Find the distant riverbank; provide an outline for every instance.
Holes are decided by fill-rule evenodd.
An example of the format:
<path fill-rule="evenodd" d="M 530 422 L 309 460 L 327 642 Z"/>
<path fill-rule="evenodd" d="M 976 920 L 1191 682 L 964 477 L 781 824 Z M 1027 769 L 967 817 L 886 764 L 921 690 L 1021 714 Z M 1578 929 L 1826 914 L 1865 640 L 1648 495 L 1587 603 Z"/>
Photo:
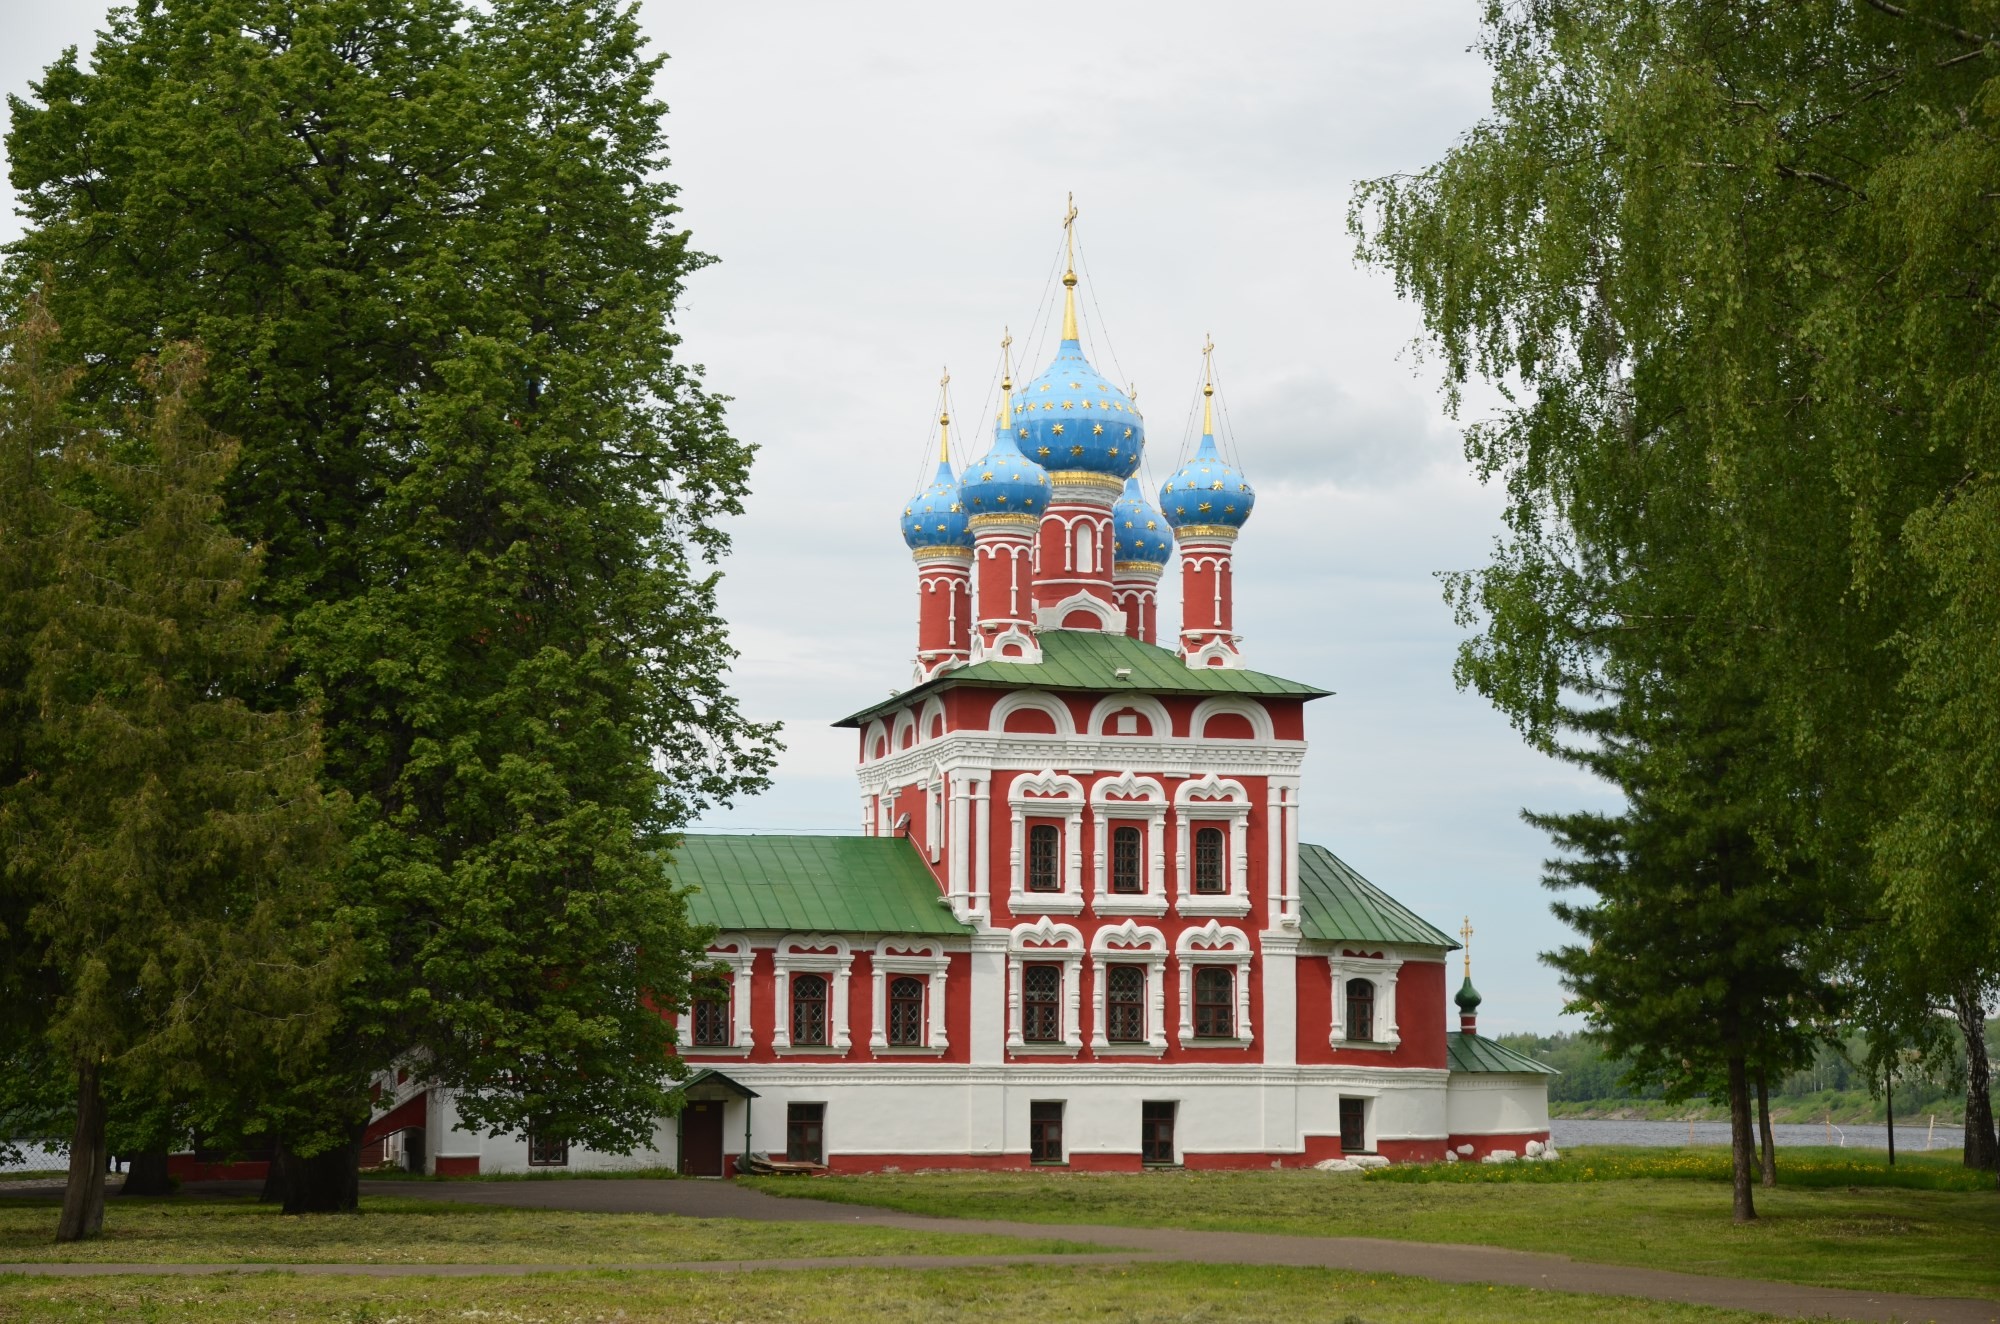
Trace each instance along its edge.
<path fill-rule="evenodd" d="M 1568 1117 L 1551 1119 L 1551 1140 L 1558 1151 L 1576 1145 L 1695 1146 L 1729 1145 L 1730 1139 L 1728 1121 L 1616 1119 L 1589 1119 Z M 1773 1123 L 1774 1140 L 1780 1148 L 1829 1145 L 1848 1148 L 1887 1149 L 1887 1127 L 1880 1122 L 1850 1126 L 1838 1124 Z M 1962 1152 L 1963 1129 L 1939 1121 L 1934 1128 L 1926 1121 L 1914 1125 L 1900 1120 L 1896 1128 L 1896 1145 L 1900 1152 Z"/>
<path fill-rule="evenodd" d="M 1550 1117 L 1623 1121 L 1727 1121 L 1727 1108 L 1701 1101 L 1670 1103 L 1658 1100 L 1602 1099 L 1550 1102 Z M 1838 1126 L 1886 1125 L 1883 1100 L 1852 1092 L 1830 1092 L 1824 1095 L 1771 1100 L 1772 1122 L 1820 1126 L 1829 1121 Z M 1898 1126 L 1928 1126 L 1934 1115 L 1937 1126 L 1961 1126 L 1963 1122 L 1963 1099 L 1948 1104 L 1943 1099 L 1915 1111 L 1898 1108 Z"/>

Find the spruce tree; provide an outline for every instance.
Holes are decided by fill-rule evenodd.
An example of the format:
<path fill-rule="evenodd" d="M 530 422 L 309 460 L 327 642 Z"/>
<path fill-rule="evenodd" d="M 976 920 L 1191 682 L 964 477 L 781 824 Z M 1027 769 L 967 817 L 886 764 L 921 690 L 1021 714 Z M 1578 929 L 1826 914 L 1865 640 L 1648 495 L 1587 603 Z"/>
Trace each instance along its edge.
<path fill-rule="evenodd" d="M 11 957 L 41 995 L 31 1003 L 47 1046 L 76 1074 L 76 1111 L 58 1240 L 94 1236 L 103 1220 L 106 1109 L 113 1082 L 141 1083 L 151 1096 L 224 1087 L 232 1075 L 309 1059 L 329 1031 L 343 950 L 331 923 L 329 882 L 341 806 L 318 791 L 318 730 L 309 710 L 256 708 L 280 664 L 276 620 L 247 605 L 260 553 L 221 525 L 219 486 L 235 460 L 235 447 L 201 422 L 191 407 L 203 370 L 199 351 L 178 345 L 134 374 L 143 397 L 113 430 L 64 420 L 60 379 L 37 381 L 56 333 L 44 310 L 31 306 L 29 322 L 13 331 L 0 382 L 0 425 L 11 462 L 8 505 L 41 506 L 47 522 L 22 540 L 35 548 L 32 572 L 8 577 L 9 617 L 33 624 L 12 712 L 19 752 L 15 778 L 0 788 L 0 830 L 23 915 Z"/>
<path fill-rule="evenodd" d="M 243 442 L 228 489 L 229 526 L 268 549 L 262 605 L 283 616 L 291 666 L 280 687 L 321 706 L 328 780 L 355 798 L 358 828 L 338 889 L 367 961 L 341 1004 L 341 1033 L 307 1080 L 272 1089 L 247 1120 L 282 1141 L 289 1209 L 349 1207 L 370 1076 L 399 1062 L 454 1092 L 466 1125 L 542 1132 L 617 1151 L 648 1142 L 672 1099 L 670 1008 L 682 1004 L 704 945 L 664 867 L 674 832 L 704 805 L 762 785 L 774 730 L 744 720 L 725 684 L 732 653 L 716 611 L 714 561 L 728 546 L 720 521 L 739 509 L 752 451 L 733 437 L 671 326 L 684 279 L 707 261 L 676 226 L 655 78 L 632 14 L 607 0 L 148 0 L 113 20 L 86 67 L 67 55 L 15 107 L 9 154 L 30 225 L 12 256 L 15 287 L 50 268 L 84 407 L 114 406 L 124 386 L 98 366 L 148 352 L 161 338 L 199 336 L 212 352 L 201 415 Z"/>

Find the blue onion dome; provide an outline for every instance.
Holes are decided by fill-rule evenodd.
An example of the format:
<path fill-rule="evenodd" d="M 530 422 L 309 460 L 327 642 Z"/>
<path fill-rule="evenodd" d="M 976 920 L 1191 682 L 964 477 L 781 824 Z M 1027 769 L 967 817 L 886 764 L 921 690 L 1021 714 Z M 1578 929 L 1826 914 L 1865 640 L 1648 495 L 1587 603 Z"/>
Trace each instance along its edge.
<path fill-rule="evenodd" d="M 1135 476 L 1126 478 L 1125 486 L 1112 511 L 1115 548 L 1114 562 L 1118 564 L 1135 563 L 1162 566 L 1168 561 L 1172 548 L 1172 536 L 1162 515 L 1147 502 Z"/>
<path fill-rule="evenodd" d="M 1213 436 L 1212 385 L 1205 383 L 1204 432 L 1195 455 L 1171 475 L 1161 490 L 1161 508 L 1168 524 L 1178 532 L 1240 529 L 1250 515 L 1256 495 L 1241 472 L 1222 459 Z"/>
<path fill-rule="evenodd" d="M 953 474 L 948 458 L 941 458 L 937 472 L 931 484 L 920 491 L 905 508 L 901 522 L 904 540 L 913 552 L 922 553 L 938 550 L 969 549 L 972 544 L 968 524 L 968 516 L 963 507 L 960 484 Z"/>
<path fill-rule="evenodd" d="M 1074 310 L 1074 271 L 1064 274 L 1066 304 L 1064 336 L 1055 359 L 1043 373 L 1026 384 L 1016 401 L 1015 436 L 1025 454 L 1051 472 L 1084 471 L 1122 480 L 1138 471 L 1144 444 L 1144 424 L 1131 398 L 1096 371 L 1084 357 L 1079 341 Z"/>
<path fill-rule="evenodd" d="M 976 520 L 983 516 L 1016 515 L 1039 518 L 1047 506 L 1051 485 L 1048 473 L 1022 453 L 1013 430 L 1004 418 L 996 430 L 993 446 L 986 455 L 968 467 L 961 485 L 960 500 L 967 517 Z"/>

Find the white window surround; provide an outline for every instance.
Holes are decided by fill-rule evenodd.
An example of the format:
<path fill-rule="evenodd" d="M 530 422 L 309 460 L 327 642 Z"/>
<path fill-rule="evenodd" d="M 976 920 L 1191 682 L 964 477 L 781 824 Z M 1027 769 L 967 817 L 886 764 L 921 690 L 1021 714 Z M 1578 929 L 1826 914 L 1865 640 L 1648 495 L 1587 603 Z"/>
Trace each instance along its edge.
<path fill-rule="evenodd" d="M 1253 955 L 1248 937 L 1239 928 L 1221 925 L 1212 919 L 1205 925 L 1182 932 L 1176 945 L 1179 969 L 1180 1014 L 1179 1041 L 1183 1047 L 1250 1047 L 1255 1039 L 1250 1017 L 1250 966 Z M 1193 1030 L 1193 976 L 1196 966 L 1223 965 L 1234 966 L 1235 1017 L 1238 1034 L 1232 1039 L 1196 1039 Z"/>
<path fill-rule="evenodd" d="M 1396 1017 L 1396 986 L 1403 958 L 1385 949 L 1367 955 L 1344 947 L 1339 955 L 1327 957 L 1332 981 L 1330 1045 L 1354 1048 L 1394 1048 L 1401 1043 Z M 1350 1042 L 1347 1038 L 1346 1013 L 1346 983 L 1353 978 L 1365 978 L 1373 984 L 1375 993 L 1374 1012 L 1376 1039 Z"/>
<path fill-rule="evenodd" d="M 788 935 L 777 943 L 773 954 L 774 1006 L 772 1049 L 778 1053 L 847 1055 L 851 1048 L 848 1011 L 848 994 L 852 960 L 851 948 L 845 939 L 829 935 Z M 827 1044 L 794 1046 L 790 1037 L 792 1006 L 790 976 L 809 973 L 829 976 Z"/>
<path fill-rule="evenodd" d="M 879 942 L 871 955 L 872 1006 L 874 1010 L 869 1046 L 873 1053 L 892 1055 L 941 1055 L 948 1047 L 945 1018 L 948 957 L 940 944 L 934 941 L 914 941 L 889 938 Z M 890 1045 L 887 1038 L 888 1008 L 887 988 L 891 976 L 918 975 L 925 977 L 925 1042 L 922 1046 Z"/>
<path fill-rule="evenodd" d="M 732 976 L 731 1007 L 731 1043 L 727 1045 L 696 1046 L 692 1042 L 692 1011 L 680 1014 L 676 1020 L 681 1055 L 742 1056 L 750 1053 L 753 1042 L 753 1028 L 750 1011 L 751 974 L 754 961 L 754 953 L 748 938 L 738 935 L 719 935 L 711 944 L 705 955 L 707 961 L 729 965 Z"/>
<path fill-rule="evenodd" d="M 1007 790 L 1011 817 L 1009 909 L 1016 914 L 1079 914 L 1083 907 L 1081 882 L 1082 818 L 1086 805 L 1082 783 L 1051 770 L 1016 776 Z M 1031 817 L 1062 820 L 1059 863 L 1061 888 L 1058 892 L 1031 892 L 1026 889 L 1027 820 Z"/>
<path fill-rule="evenodd" d="M 1052 605 L 1040 606 L 1036 609 L 1036 627 L 1043 630 L 1065 628 L 1062 623 L 1073 613 L 1080 611 L 1095 617 L 1098 623 L 1096 628 L 1108 633 L 1123 633 L 1125 625 L 1123 612 L 1104 598 L 1088 592 L 1077 592 Z"/>
<path fill-rule="evenodd" d="M 918 717 L 918 735 L 919 743 L 940 738 L 943 733 L 944 708 L 940 699 L 934 695 L 925 700 Z"/>
<path fill-rule="evenodd" d="M 1023 1055 L 1044 1054 L 1074 1055 L 1083 1047 L 1080 1030 L 1080 967 L 1085 955 L 1084 939 L 1076 928 L 1044 918 L 1034 923 L 1019 925 L 1010 931 L 1007 976 L 1007 1047 L 1010 1052 Z M 1060 964 L 1062 968 L 1061 1021 L 1062 1039 L 1060 1043 L 1027 1043 L 1023 1035 L 1023 967 L 1028 964 Z"/>
<path fill-rule="evenodd" d="M 915 716 L 908 708 L 899 710 L 894 716 L 891 740 L 891 748 L 898 751 L 913 747 L 917 742 L 917 728 Z"/>
<path fill-rule="evenodd" d="M 1129 771 L 1097 781 L 1090 793 L 1094 829 L 1092 911 L 1102 915 L 1165 915 L 1167 908 L 1164 854 L 1168 805 L 1163 787 L 1157 779 Z M 1111 892 L 1111 835 L 1115 820 L 1142 820 L 1142 892 L 1133 894 Z"/>
<path fill-rule="evenodd" d="M 1097 1055 L 1140 1054 L 1157 1056 L 1165 1051 L 1167 1044 L 1164 1004 L 1165 983 L 1164 972 L 1169 946 L 1160 930 L 1130 921 L 1098 929 L 1091 942 L 1091 959 L 1094 994 L 1092 1048 Z M 1147 1038 L 1145 1043 L 1112 1043 L 1107 1036 L 1107 988 L 1110 965 L 1141 965 L 1146 968 L 1147 990 Z"/>
<path fill-rule="evenodd" d="M 1248 889 L 1248 824 L 1252 805 L 1242 783 L 1210 774 L 1183 783 L 1175 792 L 1176 856 L 1174 910 L 1181 915 L 1242 917 L 1250 914 L 1251 904 Z M 1217 894 L 1197 894 L 1193 890 L 1191 839 L 1194 827 L 1220 825 L 1225 829 L 1224 849 L 1227 891 Z"/>
<path fill-rule="evenodd" d="M 1004 731 L 1006 719 L 1015 712 L 1026 710 L 1042 712 L 1050 717 L 1057 736 L 1076 736 L 1073 714 L 1067 705 L 1053 694 L 1044 691 L 1022 690 L 1008 692 L 996 701 L 988 719 L 988 733 L 1021 735 L 1031 733 L 1008 733 Z M 1047 733 L 1042 733 L 1042 738 L 1047 738 Z"/>
<path fill-rule="evenodd" d="M 885 723 L 879 718 L 870 722 L 863 735 L 863 762 L 871 762 L 895 752 L 889 743 L 889 732 Z"/>
<path fill-rule="evenodd" d="M 1270 743 L 1276 739 L 1273 720 L 1269 710 L 1262 705 L 1236 696 L 1211 696 L 1199 702 L 1190 717 L 1189 733 L 1193 738 L 1204 739 L 1206 722 L 1212 717 L 1225 714 L 1243 716 L 1249 723 L 1253 731 L 1252 739 L 1261 743 Z"/>
<path fill-rule="evenodd" d="M 1170 714 L 1161 702 L 1152 695 L 1134 693 L 1113 695 L 1098 701 L 1091 714 L 1086 729 L 1093 737 L 1121 734 L 1109 729 L 1108 723 L 1113 714 L 1128 710 L 1134 711 L 1144 716 L 1151 728 L 1147 738 L 1160 739 L 1173 737 L 1173 726 Z"/>

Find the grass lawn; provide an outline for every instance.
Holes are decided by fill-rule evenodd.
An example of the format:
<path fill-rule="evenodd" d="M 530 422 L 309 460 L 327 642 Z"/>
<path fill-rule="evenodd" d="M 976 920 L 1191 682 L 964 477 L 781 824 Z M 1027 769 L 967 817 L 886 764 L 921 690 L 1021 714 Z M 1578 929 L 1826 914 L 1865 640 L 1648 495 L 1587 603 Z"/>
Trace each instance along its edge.
<path fill-rule="evenodd" d="M 1163 1172 L 1136 1174 L 951 1173 L 755 1180 L 772 1193 L 862 1203 L 933 1215 L 1045 1222 L 1164 1226 L 1478 1244 L 1565 1254 L 1575 1259 L 1870 1290 L 2000 1298 L 2000 1197 L 1994 1193 L 1867 1186 L 1785 1186 L 1782 1153 L 1780 1188 L 1755 1192 L 1760 1221 L 1740 1228 L 1731 1222 L 1728 1183 L 1702 1177 L 1696 1164 L 1685 1175 L 1551 1181 L 1524 1169 L 1517 1180 L 1379 1180 L 1313 1172 Z M 1629 1173 L 1636 1167 L 1630 1150 L 1570 1150 L 1558 1166 Z"/>
<path fill-rule="evenodd" d="M 373 1280 L 264 1274 L 188 1279 L 123 1277 L 63 1281 L 0 1277 L 0 1322 L 106 1321 L 235 1323 L 276 1318 L 344 1321 L 348 1324 L 417 1324 L 488 1320 L 522 1324 L 785 1321 L 1035 1324 L 1062 1321 L 1261 1321 L 1291 1319 L 1338 1324 L 1534 1321 L 1544 1324 L 1632 1321 L 1642 1324 L 1727 1324 L 1769 1317 L 1678 1305 L 1302 1269 L 1150 1265 L 1120 1269 L 1036 1267 L 934 1271 L 859 1270 L 709 1274 L 556 1274 L 519 1278 Z"/>
<path fill-rule="evenodd" d="M 56 1202 L 9 1197 L 0 1201 L 0 1262 L 263 1263 L 418 1263 L 590 1264 L 857 1255 L 1055 1252 L 1098 1249 L 1056 1241 L 1009 1241 L 988 1237 L 913 1233 L 863 1226 L 684 1218 L 664 1215 L 588 1213 L 479 1207 L 398 1197 L 363 1197 L 363 1214 L 289 1217 L 247 1198 L 109 1199 L 102 1238 L 60 1246 L 52 1240 L 58 1211 Z"/>

